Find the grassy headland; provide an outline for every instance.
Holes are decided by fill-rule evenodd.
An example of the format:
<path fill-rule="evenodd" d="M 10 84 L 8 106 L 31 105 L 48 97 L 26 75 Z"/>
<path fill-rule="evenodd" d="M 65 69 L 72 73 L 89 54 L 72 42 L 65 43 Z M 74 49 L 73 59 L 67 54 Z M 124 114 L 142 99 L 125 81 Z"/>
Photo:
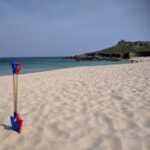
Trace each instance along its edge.
<path fill-rule="evenodd" d="M 74 58 L 75 59 L 79 61 L 82 60 L 114 60 L 127 59 L 135 57 L 144 56 L 150 56 L 150 42 L 148 41 L 138 41 L 134 42 L 121 40 L 121 41 L 118 42 L 117 45 L 101 50 L 93 52 L 91 52 L 79 55 L 75 55 Z"/>

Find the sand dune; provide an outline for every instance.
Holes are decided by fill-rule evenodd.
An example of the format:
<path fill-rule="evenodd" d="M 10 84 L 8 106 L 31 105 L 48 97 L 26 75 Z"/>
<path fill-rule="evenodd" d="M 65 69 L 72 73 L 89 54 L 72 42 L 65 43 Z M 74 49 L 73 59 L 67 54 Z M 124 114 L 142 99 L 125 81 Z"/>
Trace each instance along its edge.
<path fill-rule="evenodd" d="M 23 132 L 19 134 L 11 130 L 9 118 L 13 111 L 12 86 L 12 77 L 8 76 L 0 77 L 0 150 L 29 150 L 33 149 L 38 150 L 114 150 L 150 150 L 150 66 L 150 62 L 142 62 L 140 63 L 104 66 L 72 68 L 53 71 L 21 75 L 19 81 L 19 88 L 20 112 L 24 120 Z"/>

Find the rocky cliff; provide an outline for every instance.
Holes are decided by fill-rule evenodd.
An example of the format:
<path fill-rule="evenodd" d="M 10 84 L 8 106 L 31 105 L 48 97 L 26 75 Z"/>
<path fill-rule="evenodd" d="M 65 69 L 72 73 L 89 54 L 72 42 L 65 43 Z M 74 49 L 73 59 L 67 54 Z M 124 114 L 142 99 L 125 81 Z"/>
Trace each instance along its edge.
<path fill-rule="evenodd" d="M 116 45 L 102 50 L 86 53 L 80 55 L 76 55 L 75 54 L 74 59 L 79 61 L 82 60 L 116 60 L 127 59 L 135 57 L 144 56 L 150 56 L 150 41 L 139 41 L 133 42 L 129 41 L 121 40 Z"/>

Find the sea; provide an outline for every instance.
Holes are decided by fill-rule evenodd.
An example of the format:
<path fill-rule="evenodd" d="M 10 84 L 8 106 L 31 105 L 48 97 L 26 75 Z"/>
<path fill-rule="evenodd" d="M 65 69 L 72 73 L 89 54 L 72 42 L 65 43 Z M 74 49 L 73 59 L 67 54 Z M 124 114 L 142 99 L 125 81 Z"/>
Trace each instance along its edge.
<path fill-rule="evenodd" d="M 13 57 L 15 58 L 0 58 L 0 76 L 9 75 L 13 74 L 12 73 L 11 62 L 16 61 L 22 63 L 22 67 L 21 72 L 22 74 L 38 72 L 48 71 L 53 70 L 67 68 L 73 67 L 90 66 L 97 66 L 108 65 L 121 64 L 130 63 L 126 61 L 106 61 L 102 60 L 100 61 L 77 61 L 73 59 L 64 59 L 64 57 L 15 57 L 17 58 Z"/>

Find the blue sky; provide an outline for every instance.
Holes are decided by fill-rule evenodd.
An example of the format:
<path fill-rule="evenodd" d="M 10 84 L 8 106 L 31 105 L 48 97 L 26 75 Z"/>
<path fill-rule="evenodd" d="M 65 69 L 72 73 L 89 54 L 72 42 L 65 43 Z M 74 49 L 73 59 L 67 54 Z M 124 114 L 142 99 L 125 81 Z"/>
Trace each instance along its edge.
<path fill-rule="evenodd" d="M 112 46 L 117 43 L 117 41 L 122 39 L 134 41 L 143 40 L 150 41 L 150 10 L 149 8 L 150 4 L 150 0 L 0 0 L 0 56 L 3 57 L 28 56 L 66 56 L 78 54 L 90 51 L 100 50 L 104 48 Z"/>

